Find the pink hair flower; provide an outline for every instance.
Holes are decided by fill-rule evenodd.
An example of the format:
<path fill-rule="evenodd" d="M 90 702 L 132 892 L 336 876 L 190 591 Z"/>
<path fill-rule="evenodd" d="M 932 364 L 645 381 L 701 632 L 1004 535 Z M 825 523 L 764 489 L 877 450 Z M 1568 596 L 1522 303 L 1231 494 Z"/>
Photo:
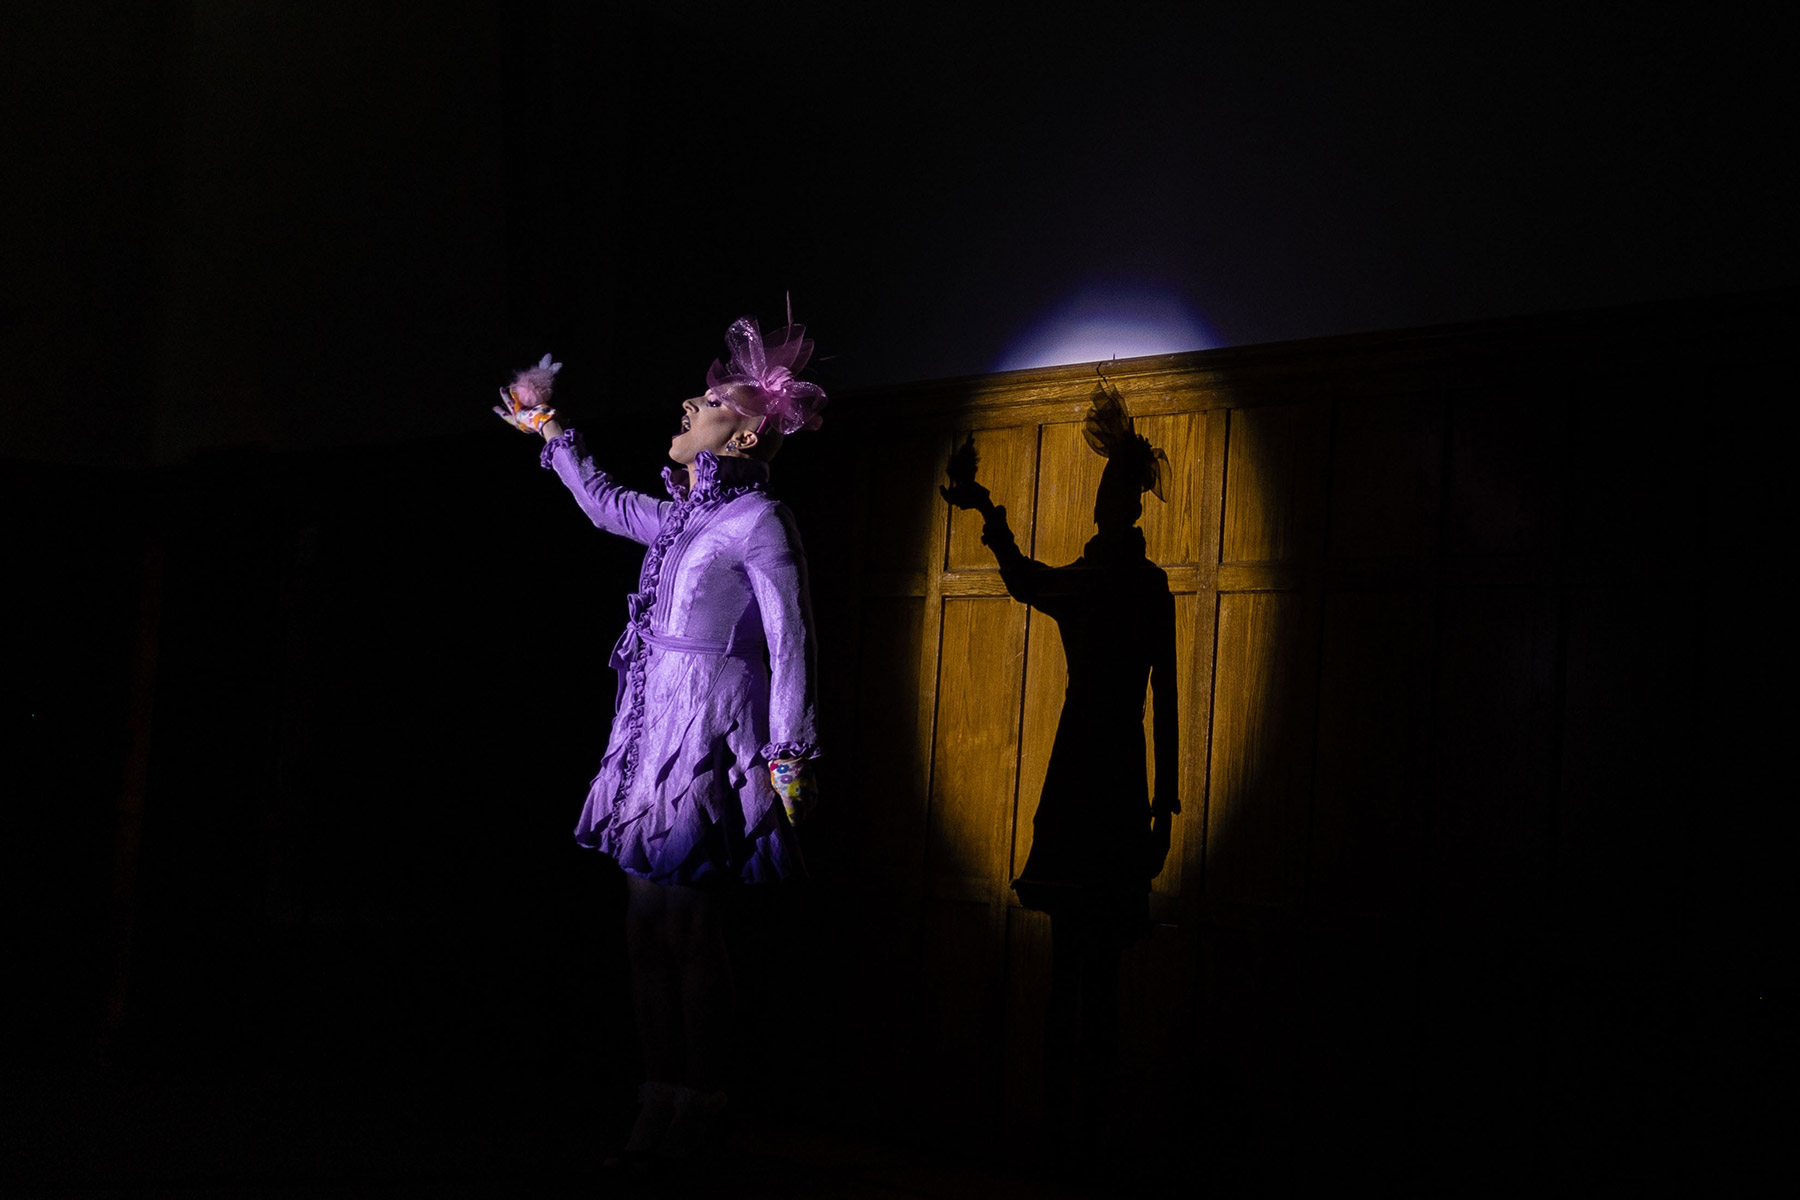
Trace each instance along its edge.
<path fill-rule="evenodd" d="M 790 311 L 788 324 L 765 339 L 755 318 L 746 316 L 734 321 L 726 332 L 727 359 L 714 361 L 706 374 L 707 389 L 737 412 L 775 422 L 783 435 L 819 427 L 827 397 L 819 386 L 796 377 L 813 355 L 814 342 L 805 337 L 805 327 L 792 322 Z"/>

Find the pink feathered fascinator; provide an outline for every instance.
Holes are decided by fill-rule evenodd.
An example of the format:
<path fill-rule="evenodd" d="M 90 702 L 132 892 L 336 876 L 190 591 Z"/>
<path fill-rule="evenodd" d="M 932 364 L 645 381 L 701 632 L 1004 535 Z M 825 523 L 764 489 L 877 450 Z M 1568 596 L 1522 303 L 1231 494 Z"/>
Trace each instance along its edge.
<path fill-rule="evenodd" d="M 744 317 L 734 321 L 726 332 L 727 360 L 715 360 L 706 375 L 707 389 L 737 412 L 775 422 L 783 435 L 820 427 L 827 398 L 820 386 L 796 378 L 811 357 L 815 343 L 805 336 L 805 326 L 793 323 L 790 308 L 788 325 L 764 337 L 754 317 Z"/>

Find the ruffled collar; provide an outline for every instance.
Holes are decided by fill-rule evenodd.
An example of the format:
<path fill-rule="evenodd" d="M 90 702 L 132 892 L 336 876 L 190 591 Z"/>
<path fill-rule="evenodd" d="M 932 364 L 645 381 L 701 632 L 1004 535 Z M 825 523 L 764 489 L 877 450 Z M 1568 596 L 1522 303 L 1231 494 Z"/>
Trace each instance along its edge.
<path fill-rule="evenodd" d="M 703 502 L 729 498 L 746 492 L 766 489 L 770 474 L 768 464 L 755 459 L 735 456 L 720 457 L 708 451 L 699 451 L 691 468 L 665 467 L 661 475 L 669 494 L 677 501 Z"/>

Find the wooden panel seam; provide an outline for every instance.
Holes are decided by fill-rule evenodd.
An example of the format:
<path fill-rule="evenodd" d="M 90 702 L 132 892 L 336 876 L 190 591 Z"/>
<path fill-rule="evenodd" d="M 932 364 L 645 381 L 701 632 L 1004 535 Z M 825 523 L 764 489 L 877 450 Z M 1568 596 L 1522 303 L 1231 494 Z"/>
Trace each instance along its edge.
<path fill-rule="evenodd" d="M 1208 869 L 1206 852 L 1210 811 L 1212 725 L 1216 683 L 1218 612 L 1217 581 L 1223 545 L 1224 503 L 1229 442 L 1229 410 L 1205 415 L 1205 476 L 1197 501 L 1201 506 L 1200 573 L 1193 648 L 1196 698 L 1202 709 L 1183 725 L 1192 734 L 1183 740 L 1188 752 L 1198 756 L 1197 794 L 1184 799 L 1184 847 L 1198 847 L 1188 851 L 1184 867 L 1182 919 L 1189 922 L 1197 918 L 1206 889 Z"/>
<path fill-rule="evenodd" d="M 919 721 L 920 759 L 925 765 L 922 796 L 924 836 L 921 841 L 915 895 L 922 897 L 928 874 L 931 820 L 931 799 L 936 768 L 935 755 L 939 672 L 943 634 L 943 602 L 938 583 L 942 572 L 932 569 L 924 572 L 925 594 L 921 617 L 925 625 L 921 638 Z M 948 540 L 949 506 L 935 490 L 931 493 L 934 516 L 926 563 L 939 566 L 944 560 Z M 947 438 L 939 438 L 940 462 L 947 462 L 950 449 Z"/>
<path fill-rule="evenodd" d="M 1014 775 L 1012 809 L 1007 829 L 1007 879 L 998 899 L 1004 940 L 1005 908 L 1012 896 L 1010 881 L 1019 877 L 1022 866 L 1016 860 L 1018 841 L 1018 825 L 1021 814 L 1021 789 L 1023 773 L 1025 740 L 1025 713 L 1028 706 L 1028 673 L 1035 613 L 1026 605 L 1018 694 L 1019 707 L 1013 770 Z M 1043 429 L 1040 424 L 1035 431 L 1030 512 L 1031 534 L 1026 544 L 1031 548 L 1028 553 L 1035 552 L 1038 522 L 1039 482 L 1042 470 Z"/>

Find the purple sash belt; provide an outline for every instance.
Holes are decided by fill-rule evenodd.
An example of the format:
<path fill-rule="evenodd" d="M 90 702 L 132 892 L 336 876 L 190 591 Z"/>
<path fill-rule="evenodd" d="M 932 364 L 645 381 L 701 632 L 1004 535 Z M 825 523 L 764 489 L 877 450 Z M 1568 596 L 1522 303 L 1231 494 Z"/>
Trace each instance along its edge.
<path fill-rule="evenodd" d="M 627 600 L 631 619 L 615 645 L 608 663 L 618 672 L 615 708 L 622 704 L 629 670 L 646 645 L 654 650 L 752 658 L 752 647 L 733 645 L 726 641 L 658 634 L 649 631 L 647 619 L 642 621 L 644 628 L 639 627 L 643 608 L 634 594 Z"/>

